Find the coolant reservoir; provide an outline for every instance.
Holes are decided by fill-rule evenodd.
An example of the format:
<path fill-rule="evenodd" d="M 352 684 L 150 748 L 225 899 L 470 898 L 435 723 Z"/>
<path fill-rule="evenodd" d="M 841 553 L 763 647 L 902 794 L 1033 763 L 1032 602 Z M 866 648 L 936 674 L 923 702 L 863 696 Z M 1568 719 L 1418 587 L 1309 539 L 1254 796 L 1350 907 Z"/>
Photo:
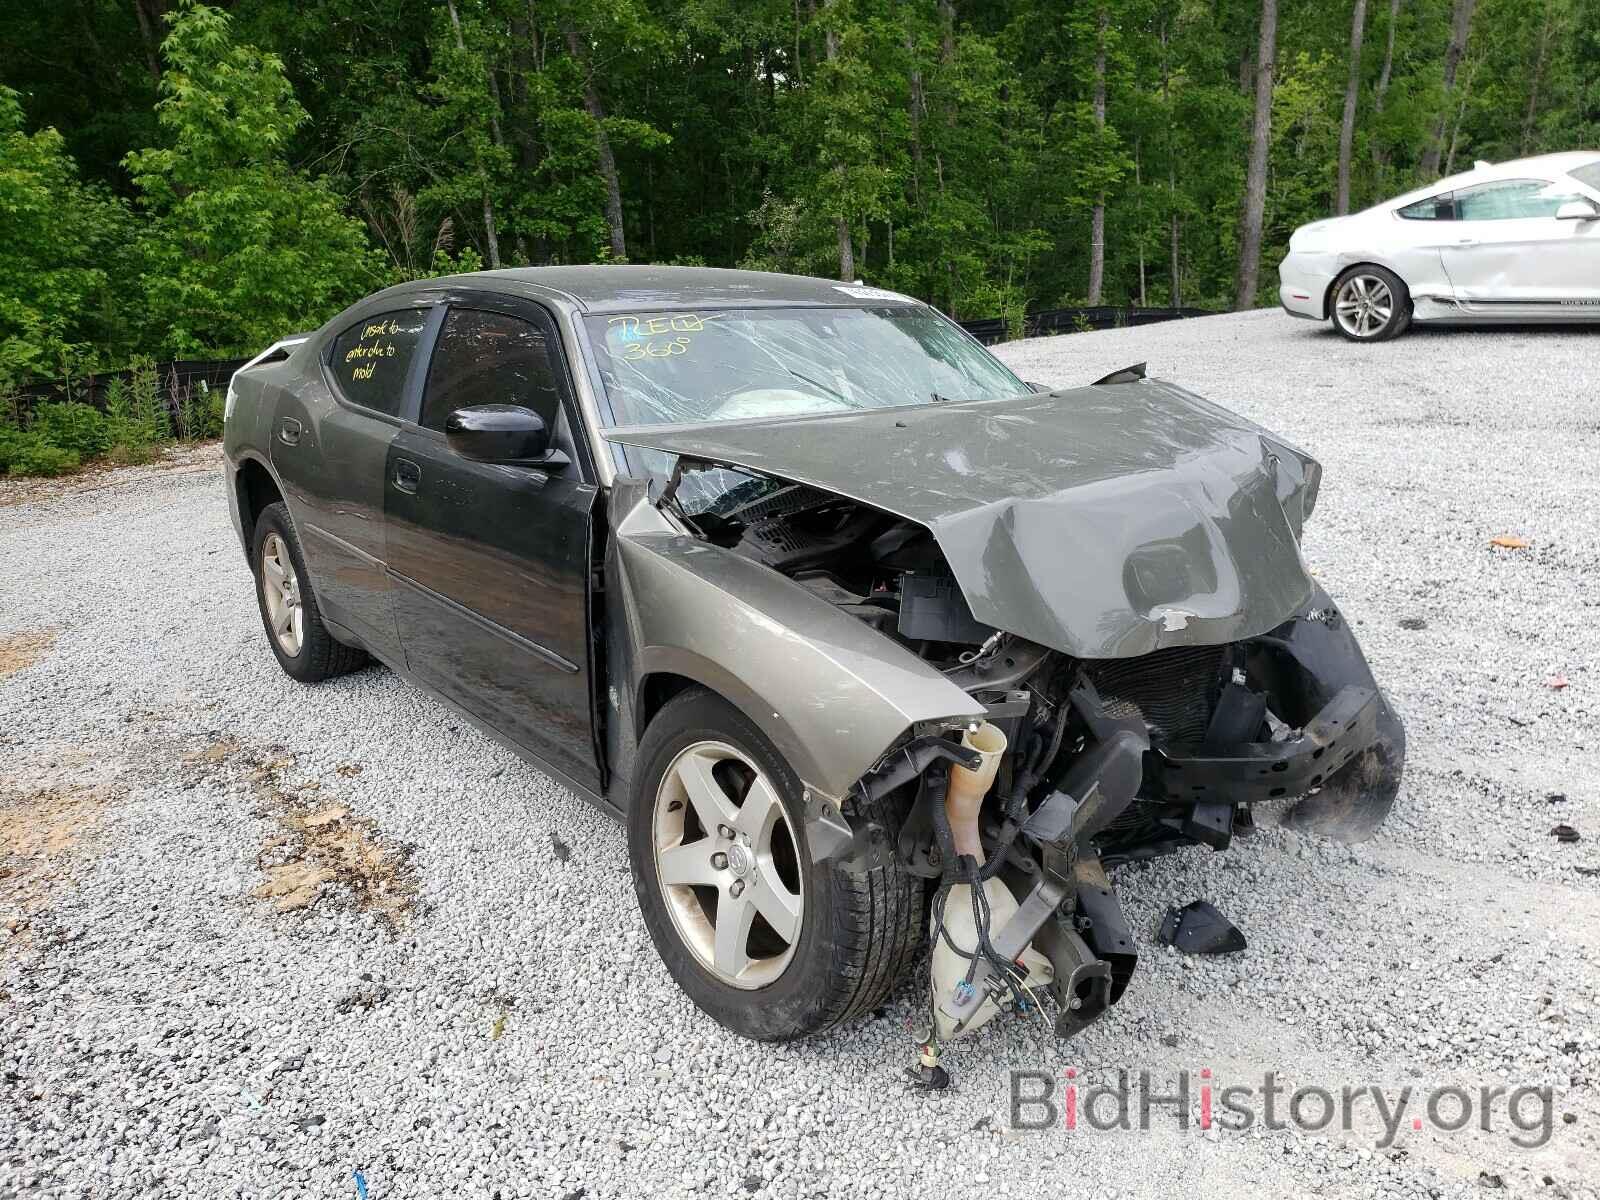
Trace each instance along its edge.
<path fill-rule="evenodd" d="M 948 1042 L 980 1028 L 996 1015 L 999 1006 L 986 997 L 963 1025 L 957 1025 L 958 1018 L 945 1010 L 956 1008 L 957 988 L 966 977 L 971 962 L 954 951 L 932 926 L 929 931 L 937 938 L 933 951 L 930 975 L 937 1037 L 942 1042 Z M 965 952 L 974 953 L 977 943 L 970 885 L 958 884 L 950 889 L 944 911 L 945 928 L 951 940 Z M 983 886 L 990 910 L 989 927 L 991 941 L 1015 914 L 1019 904 L 998 876 L 984 881 Z M 1041 995 L 1054 976 L 1047 958 L 1030 944 L 1019 958 L 1027 972 L 1025 983 Z"/>

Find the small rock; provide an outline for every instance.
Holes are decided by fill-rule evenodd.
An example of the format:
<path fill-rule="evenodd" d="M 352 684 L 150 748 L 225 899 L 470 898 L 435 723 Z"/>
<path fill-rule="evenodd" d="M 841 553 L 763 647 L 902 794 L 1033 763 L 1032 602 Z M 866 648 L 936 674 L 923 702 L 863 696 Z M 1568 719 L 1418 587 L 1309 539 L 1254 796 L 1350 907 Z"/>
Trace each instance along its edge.
<path fill-rule="evenodd" d="M 1581 836 L 1578 830 L 1571 825 L 1559 824 L 1552 828 L 1551 833 L 1560 843 L 1575 843 L 1581 840 Z"/>

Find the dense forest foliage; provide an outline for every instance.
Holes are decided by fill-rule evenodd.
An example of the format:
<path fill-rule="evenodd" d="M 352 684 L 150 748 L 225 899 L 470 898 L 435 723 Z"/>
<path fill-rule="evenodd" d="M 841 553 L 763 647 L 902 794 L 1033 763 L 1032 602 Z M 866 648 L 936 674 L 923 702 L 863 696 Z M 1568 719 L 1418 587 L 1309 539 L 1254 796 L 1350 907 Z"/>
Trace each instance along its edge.
<path fill-rule="evenodd" d="M 243 0 L 211 6 L 167 0 L 15 0 L 0 31 L 0 385 L 163 357 L 248 354 L 282 333 L 315 326 L 346 302 L 394 280 L 467 267 L 616 260 L 751 266 L 861 279 L 921 296 L 960 317 L 986 317 L 1080 301 L 1232 307 L 1270 300 L 1276 261 L 1296 224 L 1372 202 L 1481 158 L 1600 145 L 1600 29 L 1595 0 Z"/>

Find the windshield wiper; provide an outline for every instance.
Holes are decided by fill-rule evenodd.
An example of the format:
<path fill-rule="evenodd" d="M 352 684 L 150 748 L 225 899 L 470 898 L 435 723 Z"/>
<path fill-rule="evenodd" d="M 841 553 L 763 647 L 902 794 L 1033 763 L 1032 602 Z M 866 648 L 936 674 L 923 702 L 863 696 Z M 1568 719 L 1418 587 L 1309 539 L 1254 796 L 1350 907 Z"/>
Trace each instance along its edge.
<path fill-rule="evenodd" d="M 848 408 L 859 409 L 863 406 L 856 403 L 850 398 L 836 390 L 818 382 L 795 370 L 787 364 L 779 363 L 790 375 L 799 380 L 838 400 Z"/>

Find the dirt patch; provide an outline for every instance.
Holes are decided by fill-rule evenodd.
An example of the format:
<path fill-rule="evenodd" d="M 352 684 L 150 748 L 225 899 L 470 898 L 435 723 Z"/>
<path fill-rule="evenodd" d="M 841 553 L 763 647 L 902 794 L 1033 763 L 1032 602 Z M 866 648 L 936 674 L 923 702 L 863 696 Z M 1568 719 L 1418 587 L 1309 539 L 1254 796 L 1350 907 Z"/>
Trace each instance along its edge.
<path fill-rule="evenodd" d="M 31 915 L 43 907 L 51 888 L 65 877 L 73 853 L 97 826 L 111 794 L 108 788 L 93 787 L 48 789 L 19 794 L 0 794 L 0 933 L 25 940 Z"/>
<path fill-rule="evenodd" d="M 58 629 L 48 628 L 0 637 L 0 679 L 25 669 L 42 659 L 54 646 L 59 634 Z"/>
<path fill-rule="evenodd" d="M 418 889 L 405 850 L 382 838 L 374 822 L 351 811 L 348 806 L 325 792 L 317 779 L 283 787 L 282 779 L 294 762 L 290 756 L 256 762 L 249 777 L 260 802 L 260 812 L 277 820 L 281 830 L 269 837 L 256 857 L 265 879 L 251 894 L 257 899 L 270 900 L 278 913 L 303 909 L 342 892 L 361 910 L 376 913 L 395 929 L 408 923 Z M 188 757 L 197 767 L 217 763 L 237 752 L 236 744 L 222 739 Z"/>

